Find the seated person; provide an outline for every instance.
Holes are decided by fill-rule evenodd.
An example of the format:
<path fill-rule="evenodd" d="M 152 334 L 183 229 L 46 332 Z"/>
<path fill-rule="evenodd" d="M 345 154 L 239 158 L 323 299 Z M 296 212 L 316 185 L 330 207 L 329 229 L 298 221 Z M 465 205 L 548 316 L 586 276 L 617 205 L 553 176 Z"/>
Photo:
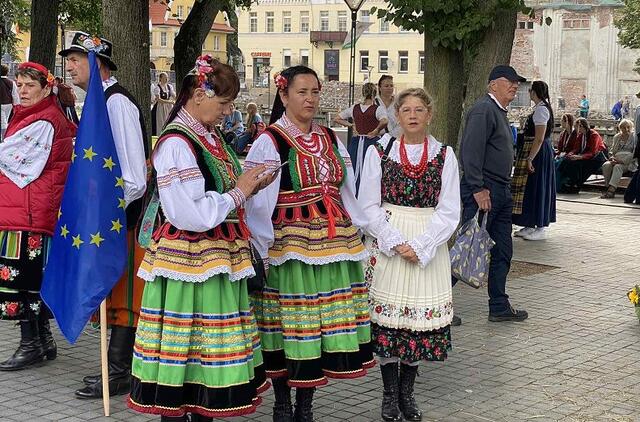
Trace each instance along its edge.
<path fill-rule="evenodd" d="M 236 140 L 235 149 L 238 154 L 243 154 L 248 145 L 265 129 L 265 125 L 258 111 L 257 105 L 255 103 L 249 102 L 246 107 L 247 113 L 246 130 L 238 136 Z"/>
<path fill-rule="evenodd" d="M 240 136 L 244 131 L 244 125 L 242 119 L 242 115 L 240 111 L 235 108 L 235 103 L 231 103 L 231 114 L 227 115 L 222 122 L 221 129 L 224 135 L 225 141 L 230 144 L 234 142 L 238 136 Z"/>
<path fill-rule="evenodd" d="M 567 193 L 578 193 L 586 180 L 601 167 L 606 160 L 606 147 L 600 135 L 595 129 L 591 129 L 586 118 L 578 118 L 576 121 L 576 127 L 578 144 L 580 148 L 577 153 L 567 153 L 557 167 L 557 191 Z"/>
<path fill-rule="evenodd" d="M 613 142 L 612 146 L 609 150 L 609 159 L 602 165 L 602 172 L 605 179 L 605 183 L 606 189 L 600 198 L 614 198 L 617 187 L 623 174 L 628 171 L 636 171 L 637 165 L 634 156 L 634 151 L 636 147 L 637 139 L 633 129 L 633 122 L 628 119 L 623 119 L 618 126 L 619 131 L 613 138 Z"/>
<path fill-rule="evenodd" d="M 555 149 L 556 158 L 564 157 L 568 153 L 577 153 L 580 147 L 577 140 L 577 130 L 574 128 L 575 118 L 572 114 L 565 113 L 561 119 L 561 126 L 562 130 L 559 137 L 557 146 Z"/>

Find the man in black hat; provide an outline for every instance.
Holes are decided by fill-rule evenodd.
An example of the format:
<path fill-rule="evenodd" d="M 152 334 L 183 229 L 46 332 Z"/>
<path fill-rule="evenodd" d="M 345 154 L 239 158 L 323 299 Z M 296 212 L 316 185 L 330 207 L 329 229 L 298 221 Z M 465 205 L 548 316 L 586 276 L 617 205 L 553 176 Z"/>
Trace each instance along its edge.
<path fill-rule="evenodd" d="M 488 286 L 489 300 L 489 321 L 522 321 L 528 318 L 527 311 L 514 309 L 510 304 L 509 297 L 506 293 L 506 281 L 512 258 L 512 219 L 511 173 L 514 157 L 512 133 L 507 116 L 507 107 L 515 98 L 520 82 L 527 81 L 510 66 L 500 65 L 493 68 L 489 76 L 488 93 L 474 104 L 468 113 L 460 148 L 460 162 L 463 173 L 461 181 L 461 195 L 463 203 L 462 223 L 473 217 L 480 208 L 488 216 L 487 229 L 495 244 L 491 251 Z"/>
<path fill-rule="evenodd" d="M 130 387 L 130 373 L 134 341 L 144 282 L 135 275 L 145 251 L 136 246 L 134 229 L 142 208 L 142 198 L 145 192 L 147 179 L 147 161 L 149 154 L 142 112 L 136 101 L 126 89 L 110 74 L 118 68 L 112 60 L 113 47 L 110 41 L 97 37 L 92 37 L 82 32 L 77 32 L 72 41 L 71 46 L 58 54 L 67 59 L 66 68 L 74 84 L 86 91 L 89 83 L 90 72 L 88 52 L 92 50 L 96 53 L 106 99 L 106 103 L 112 132 L 124 183 L 124 198 L 126 202 L 127 233 L 129 262 L 125 271 L 107 299 L 108 313 L 108 322 L 111 327 L 111 333 L 108 352 L 109 386 L 111 395 L 126 394 Z M 85 387 L 74 392 L 78 398 L 102 398 L 101 377 L 97 375 L 84 377 Z"/>

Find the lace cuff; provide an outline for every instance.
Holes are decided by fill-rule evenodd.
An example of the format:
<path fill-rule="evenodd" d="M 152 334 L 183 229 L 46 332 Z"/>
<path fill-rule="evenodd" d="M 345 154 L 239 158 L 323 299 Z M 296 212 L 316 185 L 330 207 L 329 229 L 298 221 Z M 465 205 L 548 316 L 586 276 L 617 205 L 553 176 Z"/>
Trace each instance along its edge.
<path fill-rule="evenodd" d="M 375 232 L 379 250 L 389 257 L 393 256 L 397 253 L 392 249 L 396 246 L 406 243 L 403 235 L 387 221 L 383 219 L 375 226 L 374 230 Z"/>
<path fill-rule="evenodd" d="M 420 268 L 425 268 L 429 263 L 433 257 L 433 249 L 430 244 L 424 244 L 417 239 L 413 239 L 407 243 L 414 251 L 418 257 L 419 263 Z"/>

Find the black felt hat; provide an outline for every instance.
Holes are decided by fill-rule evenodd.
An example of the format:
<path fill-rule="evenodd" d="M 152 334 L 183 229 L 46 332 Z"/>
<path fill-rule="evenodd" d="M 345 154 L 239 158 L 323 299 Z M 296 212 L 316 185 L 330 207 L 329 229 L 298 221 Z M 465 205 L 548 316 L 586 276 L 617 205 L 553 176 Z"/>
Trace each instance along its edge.
<path fill-rule="evenodd" d="M 94 51 L 101 61 L 107 65 L 111 71 L 116 71 L 117 67 L 112 60 L 113 43 L 103 38 L 95 36 L 93 37 L 83 32 L 76 32 L 69 47 L 59 52 L 58 54 L 64 57 L 73 52 L 78 52 L 87 54 L 90 51 Z"/>

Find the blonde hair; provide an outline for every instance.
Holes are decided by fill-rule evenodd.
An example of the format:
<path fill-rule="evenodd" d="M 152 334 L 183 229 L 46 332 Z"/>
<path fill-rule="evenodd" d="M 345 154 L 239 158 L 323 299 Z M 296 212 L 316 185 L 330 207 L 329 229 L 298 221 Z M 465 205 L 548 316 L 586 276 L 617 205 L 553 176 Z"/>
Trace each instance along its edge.
<path fill-rule="evenodd" d="M 415 97 L 421 100 L 427 109 L 431 111 L 433 110 L 433 100 L 430 94 L 429 94 L 422 88 L 410 88 L 404 90 L 398 94 L 394 106 L 396 112 L 399 112 L 399 109 L 408 98 L 409 97 Z"/>
<path fill-rule="evenodd" d="M 630 130 L 633 130 L 634 126 L 634 124 L 630 119 L 626 119 L 626 118 L 620 121 L 618 125 L 618 129 L 621 130 L 623 126 L 627 126 Z"/>
<path fill-rule="evenodd" d="M 257 104 L 253 102 L 246 103 L 247 119 L 246 127 L 250 127 L 253 123 L 254 118 L 258 111 L 258 109 Z"/>
<path fill-rule="evenodd" d="M 375 84 L 368 82 L 369 83 L 365 83 L 362 87 L 362 95 L 364 99 L 372 99 L 376 97 L 377 93 L 377 89 Z"/>

